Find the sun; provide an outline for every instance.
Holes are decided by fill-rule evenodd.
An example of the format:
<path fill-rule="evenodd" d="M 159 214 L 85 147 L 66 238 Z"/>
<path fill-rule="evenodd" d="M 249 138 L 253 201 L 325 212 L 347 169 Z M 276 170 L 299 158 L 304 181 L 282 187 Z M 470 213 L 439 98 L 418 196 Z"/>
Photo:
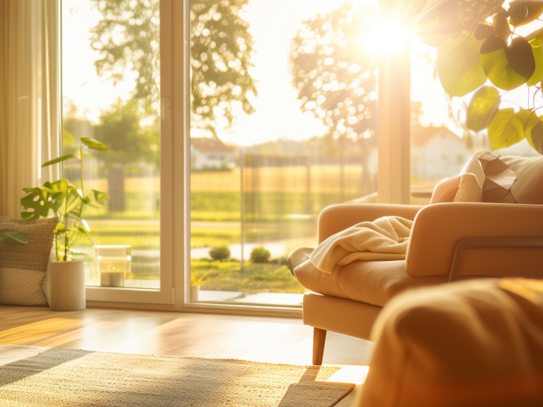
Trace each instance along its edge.
<path fill-rule="evenodd" d="M 407 49 L 409 42 L 410 31 L 409 27 L 403 25 L 398 21 L 381 17 L 380 16 L 370 28 L 370 39 L 369 43 L 371 52 L 376 54 L 391 53 L 397 53 Z"/>

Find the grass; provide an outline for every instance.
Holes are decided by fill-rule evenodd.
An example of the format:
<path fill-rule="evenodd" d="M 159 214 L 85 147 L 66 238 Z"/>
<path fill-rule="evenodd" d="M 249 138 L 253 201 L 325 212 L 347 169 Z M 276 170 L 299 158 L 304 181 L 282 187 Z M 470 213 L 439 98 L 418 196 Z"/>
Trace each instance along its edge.
<path fill-rule="evenodd" d="M 191 275 L 193 280 L 203 280 L 201 287 L 204 289 L 226 291 L 243 291 L 249 293 L 269 292 L 288 293 L 304 293 L 305 290 L 296 280 L 285 265 L 270 263 L 262 263 L 256 264 L 249 262 L 244 263 L 243 271 L 241 269 L 239 261 L 216 261 L 209 259 L 201 259 L 191 261 Z"/>

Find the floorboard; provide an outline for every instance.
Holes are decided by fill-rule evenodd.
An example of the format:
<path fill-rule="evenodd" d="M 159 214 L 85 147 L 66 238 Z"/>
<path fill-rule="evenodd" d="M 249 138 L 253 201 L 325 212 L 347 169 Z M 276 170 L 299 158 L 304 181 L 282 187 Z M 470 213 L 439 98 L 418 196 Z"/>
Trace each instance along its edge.
<path fill-rule="evenodd" d="M 80 349 L 107 352 L 214 358 L 231 358 L 273 363 L 311 364 L 313 328 L 304 325 L 299 319 L 232 316 L 186 313 L 100 309 L 90 309 L 72 312 L 57 312 L 41 307 L 21 307 L 0 305 L 0 343 L 47 347 Z M 332 365 L 348 365 L 353 367 L 344 372 L 342 380 L 359 384 L 364 380 L 372 344 L 363 340 L 329 332 L 326 341 L 323 364 Z M 349 406 L 356 395 L 352 394 L 337 407 Z"/>

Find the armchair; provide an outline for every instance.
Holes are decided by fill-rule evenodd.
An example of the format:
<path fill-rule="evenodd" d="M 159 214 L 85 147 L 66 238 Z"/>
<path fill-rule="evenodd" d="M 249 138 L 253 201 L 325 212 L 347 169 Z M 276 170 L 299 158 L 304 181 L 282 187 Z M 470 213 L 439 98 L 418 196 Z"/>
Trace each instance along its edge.
<path fill-rule="evenodd" d="M 510 277 L 543 278 L 543 205 L 533 205 L 481 203 L 441 203 L 423 207 L 376 204 L 344 204 L 328 207 L 320 214 L 318 237 L 319 243 L 335 233 L 361 222 L 374 220 L 383 216 L 400 216 L 414 221 L 405 260 L 357 262 L 336 268 L 332 274 L 323 273 L 307 261 L 296 267 L 294 272 L 300 284 L 312 292 L 303 297 L 303 323 L 314 327 L 313 364 L 322 364 L 326 332 L 331 331 L 369 340 L 372 326 L 383 307 L 397 294 L 411 288 L 446 283 L 450 281 L 488 277 Z"/>

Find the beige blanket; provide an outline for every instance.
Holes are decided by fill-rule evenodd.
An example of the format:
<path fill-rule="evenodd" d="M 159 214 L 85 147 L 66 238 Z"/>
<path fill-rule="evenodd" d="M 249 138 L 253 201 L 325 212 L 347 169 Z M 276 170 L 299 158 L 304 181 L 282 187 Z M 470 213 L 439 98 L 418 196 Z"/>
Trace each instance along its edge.
<path fill-rule="evenodd" d="M 368 261 L 383 260 L 400 260 L 405 259 L 407 247 L 413 221 L 395 216 L 381 217 L 373 222 L 363 222 L 351 227 L 331 236 L 320 244 L 313 252 L 310 259 L 311 263 L 322 272 L 331 273 L 334 267 L 346 265 L 358 260 Z"/>

